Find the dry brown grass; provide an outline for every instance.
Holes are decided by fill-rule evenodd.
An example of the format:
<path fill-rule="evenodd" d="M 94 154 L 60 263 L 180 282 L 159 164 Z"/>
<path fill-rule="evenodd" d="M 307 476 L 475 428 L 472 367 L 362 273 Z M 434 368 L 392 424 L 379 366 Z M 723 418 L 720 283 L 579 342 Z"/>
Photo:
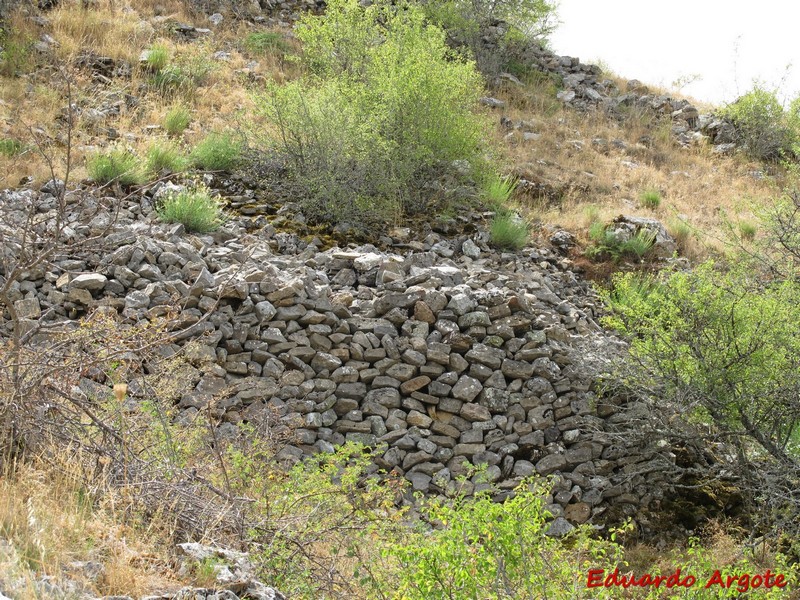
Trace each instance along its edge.
<path fill-rule="evenodd" d="M 78 585 L 88 592 L 100 595 L 127 594 L 136 596 L 158 590 L 174 589 L 180 585 L 165 561 L 169 553 L 161 546 L 164 542 L 152 533 L 124 523 L 130 522 L 129 505 L 109 491 L 86 488 L 79 457 L 62 455 L 58 462 L 39 460 L 15 465 L 0 476 L 0 583 L 5 591 L 20 600 L 41 598 L 41 592 L 37 595 L 37 582 L 44 576 L 50 576 L 56 583 L 68 581 Z M 87 562 L 99 564 L 101 568 L 94 572 L 80 565 Z"/>
<path fill-rule="evenodd" d="M 12 31 L 22 40 L 35 40 L 45 31 L 58 42 L 52 58 L 41 60 L 37 72 L 15 76 L 0 75 L 0 137 L 20 140 L 29 149 L 24 155 L 12 157 L 0 156 L 0 188 L 13 187 L 29 175 L 39 184 L 51 177 L 41 151 L 56 160 L 57 176 L 63 176 L 66 134 L 64 122 L 59 119 L 67 105 L 66 86 L 58 70 L 64 70 L 72 84 L 73 101 L 83 110 L 101 107 L 108 96 L 132 94 L 138 97 L 138 105 L 132 108 L 122 107 L 121 113 L 94 124 L 87 118 L 79 118 L 73 134 L 72 156 L 73 182 L 85 178 L 84 158 L 93 151 L 113 143 L 104 132 L 110 126 L 124 137 L 124 143 L 143 155 L 154 138 L 166 135 L 159 128 L 168 109 L 176 103 L 184 104 L 192 113 L 192 122 L 183 139 L 190 146 L 210 131 L 247 127 L 255 112 L 251 92 L 263 87 L 265 80 L 283 81 L 296 75 L 298 66 L 278 53 L 251 55 L 243 45 L 247 34 L 255 30 L 252 25 L 227 19 L 216 29 L 201 15 L 194 15 L 181 0 L 132 0 L 126 9 L 113 0 L 98 0 L 85 10 L 79 0 L 66 0 L 47 15 L 51 25 L 42 30 L 21 13 L 12 16 Z M 139 66 L 139 54 L 156 43 L 167 46 L 172 66 L 201 65 L 209 71 L 197 87 L 165 95 L 153 89 L 142 95 L 152 74 Z M 132 64 L 131 79 L 116 79 L 106 86 L 96 84 L 89 73 L 74 67 L 75 57 L 86 50 Z M 170 33 L 170 25 L 179 22 L 214 29 L 208 38 L 195 41 L 180 40 Z M 212 55 L 219 50 L 229 53 L 229 60 L 215 60 Z M 286 43 L 295 50 L 297 45 L 289 36 Z"/>
<path fill-rule="evenodd" d="M 684 222 L 693 233 L 680 240 L 688 255 L 696 257 L 720 247 L 726 231 L 725 219 L 755 221 L 754 212 L 778 192 L 772 179 L 756 175 L 765 167 L 741 157 L 715 156 L 707 146 L 680 147 L 671 137 L 669 120 L 659 120 L 643 110 L 632 109 L 621 123 L 598 111 L 584 114 L 561 108 L 552 109 L 553 90 L 545 85 L 538 89 L 512 90 L 503 95 L 510 103 L 504 114 L 515 122 L 524 121 L 530 125 L 525 130 L 538 134 L 536 138 L 524 142 L 520 133 L 507 140 L 508 130 L 498 128 L 497 140 L 504 148 L 503 159 L 511 172 L 535 184 L 533 192 L 522 196 L 538 220 L 580 232 L 587 228 L 586 207 L 591 206 L 597 219 L 607 220 L 621 213 L 635 214 L 659 219 L 666 224 Z M 640 195 L 645 189 L 659 189 L 662 197 L 661 205 L 653 210 L 641 206 Z M 536 111 L 536 106 L 551 106 L 547 112 Z M 624 149 L 613 145 L 617 139 L 625 144 Z"/>

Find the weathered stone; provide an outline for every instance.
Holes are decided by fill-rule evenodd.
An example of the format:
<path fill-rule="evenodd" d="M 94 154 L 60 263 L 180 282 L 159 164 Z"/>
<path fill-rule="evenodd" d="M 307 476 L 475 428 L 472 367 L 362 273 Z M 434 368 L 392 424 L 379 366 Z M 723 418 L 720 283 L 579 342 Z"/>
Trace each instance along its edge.
<path fill-rule="evenodd" d="M 474 422 L 481 421 L 489 421 L 491 418 L 491 413 L 487 408 L 478 404 L 466 403 L 460 408 L 459 415 L 468 421 Z"/>
<path fill-rule="evenodd" d="M 95 292 L 103 289 L 105 286 L 108 280 L 106 276 L 98 273 L 87 273 L 79 275 L 72 279 L 69 285 L 74 289 L 80 289 L 87 290 L 91 292 Z"/>
<path fill-rule="evenodd" d="M 467 402 L 471 402 L 481 391 L 484 388 L 478 380 L 463 374 L 453 387 L 451 394 L 457 399 Z"/>

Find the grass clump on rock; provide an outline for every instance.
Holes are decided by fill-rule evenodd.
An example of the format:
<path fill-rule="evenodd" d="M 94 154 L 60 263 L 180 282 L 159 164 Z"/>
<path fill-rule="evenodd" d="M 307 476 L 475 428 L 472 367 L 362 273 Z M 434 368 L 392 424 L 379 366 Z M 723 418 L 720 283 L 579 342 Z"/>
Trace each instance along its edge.
<path fill-rule="evenodd" d="M 207 233 L 216 230 L 224 221 L 224 213 L 219 200 L 211 196 L 210 192 L 205 186 L 198 186 L 169 194 L 163 199 L 157 209 L 157 213 L 160 220 L 165 223 L 182 223 L 188 232 Z"/>

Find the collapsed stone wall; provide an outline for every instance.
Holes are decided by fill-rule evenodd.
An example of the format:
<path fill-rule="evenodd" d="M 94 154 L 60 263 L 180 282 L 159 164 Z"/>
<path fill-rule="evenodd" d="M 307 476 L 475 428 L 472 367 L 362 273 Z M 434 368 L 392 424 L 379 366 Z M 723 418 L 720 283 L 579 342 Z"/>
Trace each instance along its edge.
<path fill-rule="evenodd" d="M 621 346 L 597 324 L 598 307 L 589 285 L 570 270 L 571 262 L 549 248 L 528 248 L 513 254 L 491 250 L 478 214 L 462 216 L 467 233 L 450 239 L 432 232 L 417 240 L 408 229 L 394 230 L 383 250 L 370 245 L 320 251 L 319 246 L 268 226 L 246 233 L 253 221 L 235 218 L 212 236 L 187 235 L 181 226 L 157 224 L 151 197 L 125 200 L 95 198 L 85 190 L 66 193 L 73 241 L 105 231 L 100 250 L 59 256 L 49 265 L 30 272 L 10 292 L 17 314 L 30 330 L 38 320 L 55 321 L 77 318 L 102 306 L 131 323 L 177 312 L 173 328 L 182 332 L 167 352 L 183 352 L 188 363 L 178 376 L 187 388 L 177 402 L 179 422 L 206 411 L 218 422 L 219 435 L 236 435 L 238 424 L 272 416 L 275 438 L 287 440 L 277 458 L 291 462 L 350 440 L 384 448 L 377 464 L 407 478 L 415 491 L 445 492 L 465 470 L 463 460 L 486 465 L 485 477 L 504 493 L 530 474 L 557 475 L 550 511 L 575 523 L 599 519 L 613 506 L 615 514 L 631 514 L 655 502 L 671 488 L 664 467 L 675 459 L 652 440 L 649 447 L 624 444 L 627 419 L 622 402 L 598 398 L 594 388 L 596 374 Z M 35 205 L 47 217 L 57 187 L 49 184 L 42 190 L 0 191 L 1 233 L 10 241 L 16 224 Z M 80 386 L 85 394 L 108 398 L 109 388 L 85 378 Z M 134 378 L 128 388 L 133 402 L 145 398 L 145 386 Z M 466 491 L 479 490 L 488 483 L 474 477 Z"/>

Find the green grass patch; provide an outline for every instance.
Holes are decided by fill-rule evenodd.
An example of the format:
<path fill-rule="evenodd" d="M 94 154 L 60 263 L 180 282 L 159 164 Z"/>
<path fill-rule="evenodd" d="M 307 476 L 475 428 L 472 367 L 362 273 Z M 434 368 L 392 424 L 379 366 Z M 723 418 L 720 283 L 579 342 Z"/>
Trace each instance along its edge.
<path fill-rule="evenodd" d="M 657 190 L 651 188 L 640 193 L 640 202 L 642 206 L 651 210 L 655 210 L 659 208 L 662 200 L 661 193 Z"/>
<path fill-rule="evenodd" d="M 229 171 L 236 167 L 240 159 L 242 151 L 242 143 L 234 138 L 231 133 L 211 133 L 198 144 L 191 153 L 190 158 L 192 165 L 201 170 L 214 171 Z"/>
<path fill-rule="evenodd" d="M 492 207 L 496 210 L 504 205 L 509 201 L 517 187 L 518 182 L 510 177 L 502 177 L 496 174 L 493 174 L 487 178 L 482 191 L 484 199 L 488 205 Z"/>
<path fill-rule="evenodd" d="M 169 110 L 165 116 L 163 125 L 166 132 L 171 136 L 177 136 L 182 134 L 188 126 L 191 121 L 191 113 L 189 109 L 181 105 L 176 105 Z"/>
<path fill-rule="evenodd" d="M 25 149 L 24 145 L 18 140 L 10 138 L 0 139 L 0 156 L 11 157 L 16 156 L 22 153 Z"/>
<path fill-rule="evenodd" d="M 165 171 L 176 173 L 186 170 L 189 165 L 189 160 L 181 151 L 179 147 L 171 143 L 161 143 L 155 142 L 148 150 L 146 157 L 146 169 L 148 173 L 155 175 Z"/>
<path fill-rule="evenodd" d="M 170 56 L 168 48 L 162 44 L 156 44 L 148 50 L 145 62 L 146 68 L 154 72 L 160 72 L 167 66 L 170 60 Z"/>
<path fill-rule="evenodd" d="M 165 223 L 182 223 L 188 232 L 205 233 L 215 230 L 224 222 L 224 213 L 218 200 L 212 196 L 207 188 L 200 186 L 171 194 L 164 198 L 157 210 L 158 218 Z"/>
<path fill-rule="evenodd" d="M 755 224 L 748 222 L 740 222 L 738 226 L 739 231 L 740 235 L 743 239 L 747 241 L 751 241 L 755 238 L 757 231 L 757 227 Z"/>
<path fill-rule="evenodd" d="M 677 219 L 669 224 L 668 230 L 670 234 L 676 241 L 679 247 L 684 248 L 693 233 L 691 226 L 683 220 Z"/>
<path fill-rule="evenodd" d="M 494 218 L 491 224 L 490 233 L 491 242 L 496 248 L 507 250 L 518 250 L 522 248 L 527 244 L 529 236 L 529 232 L 527 223 L 511 211 L 501 211 Z"/>
<path fill-rule="evenodd" d="M 656 234 L 643 229 L 636 232 L 631 238 L 624 240 L 610 227 L 606 226 L 601 222 L 596 222 L 589 228 L 589 237 L 592 243 L 585 251 L 588 256 L 597 260 L 608 258 L 617 261 L 624 257 L 640 260 L 646 256 L 655 242 Z"/>
<path fill-rule="evenodd" d="M 100 184 L 106 184 L 114 182 L 124 185 L 139 185 L 147 181 L 139 159 L 135 154 L 125 149 L 119 148 L 103 152 L 99 152 L 87 158 L 87 170 L 91 179 Z"/>
<path fill-rule="evenodd" d="M 246 37 L 244 43 L 245 48 L 250 52 L 254 54 L 275 54 L 283 56 L 289 52 L 291 48 L 281 33 L 275 32 L 253 32 Z"/>
<path fill-rule="evenodd" d="M 153 74 L 150 79 L 150 85 L 154 88 L 163 96 L 167 98 L 182 95 L 189 95 L 198 87 L 204 84 L 213 69 L 213 65 L 203 57 L 193 57 L 174 64 L 170 64 Z"/>

